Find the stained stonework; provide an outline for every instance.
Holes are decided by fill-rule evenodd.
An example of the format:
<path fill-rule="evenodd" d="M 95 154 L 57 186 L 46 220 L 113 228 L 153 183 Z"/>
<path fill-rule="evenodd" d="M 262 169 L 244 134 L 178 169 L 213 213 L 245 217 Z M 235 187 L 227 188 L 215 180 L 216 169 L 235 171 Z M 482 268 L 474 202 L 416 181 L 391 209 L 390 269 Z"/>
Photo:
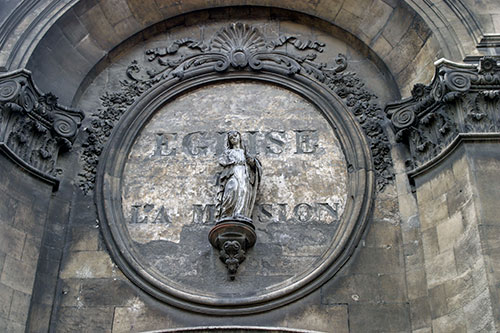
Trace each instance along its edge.
<path fill-rule="evenodd" d="M 215 296 L 220 293 L 240 295 L 255 294 L 303 273 L 319 263 L 319 258 L 328 248 L 340 222 L 347 196 L 347 167 L 343 153 L 334 131 L 322 114 L 310 103 L 298 95 L 277 86 L 254 82 L 236 82 L 204 87 L 177 98 L 157 111 L 141 132 L 130 152 L 123 175 L 122 192 L 122 206 L 128 232 L 145 264 L 192 292 Z M 217 160 L 224 146 L 225 133 L 233 128 L 241 132 L 249 153 L 256 155 L 262 164 L 263 174 L 253 218 L 257 229 L 258 245 L 249 254 L 238 276 L 238 283 L 228 283 L 218 263 L 212 260 L 214 253 L 206 240 L 209 228 L 214 224 L 217 174 L 222 172 Z M 204 276 L 204 284 L 199 283 L 199 276 Z"/>
<path fill-rule="evenodd" d="M 49 163 L 61 185 L 56 192 L 0 158 L 1 169 L 0 199 L 0 331 L 82 331 L 117 332 L 162 330 L 193 331 L 312 330 L 326 332 L 430 332 L 497 331 L 499 314 L 498 183 L 498 124 L 498 62 L 479 62 L 479 54 L 498 54 L 498 36 L 487 34 L 499 32 L 497 0 L 467 1 L 297 1 L 289 0 L 151 1 L 134 0 L 72 1 L 38 0 L 4 5 L 0 11 L 0 67 L 11 71 L 27 65 L 42 91 L 52 91 L 62 103 L 84 110 L 85 118 L 69 154 L 57 154 L 57 163 Z M 216 162 L 225 130 L 241 130 L 245 144 L 264 164 L 263 182 L 253 216 L 258 237 L 232 282 L 207 237 L 213 225 L 216 181 L 221 168 Z M 379 107 L 409 94 L 415 82 L 429 83 L 433 74 L 433 63 L 442 56 L 459 63 L 467 53 L 466 65 L 441 61 L 431 86 L 417 85 L 410 100 L 398 103 L 391 113 L 384 114 Z M 35 145 L 31 158 L 45 155 L 44 148 Z M 15 130 L 13 136 L 22 137 L 25 132 Z"/>

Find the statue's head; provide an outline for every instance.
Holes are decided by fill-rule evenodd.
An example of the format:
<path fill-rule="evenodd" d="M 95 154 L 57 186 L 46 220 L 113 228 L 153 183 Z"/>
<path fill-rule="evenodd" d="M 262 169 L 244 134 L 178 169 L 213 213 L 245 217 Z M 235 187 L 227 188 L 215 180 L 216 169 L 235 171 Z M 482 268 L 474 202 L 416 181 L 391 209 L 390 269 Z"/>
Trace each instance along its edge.
<path fill-rule="evenodd" d="M 228 146 L 231 147 L 241 147 L 241 136 L 239 132 L 235 131 L 229 131 L 227 135 Z"/>

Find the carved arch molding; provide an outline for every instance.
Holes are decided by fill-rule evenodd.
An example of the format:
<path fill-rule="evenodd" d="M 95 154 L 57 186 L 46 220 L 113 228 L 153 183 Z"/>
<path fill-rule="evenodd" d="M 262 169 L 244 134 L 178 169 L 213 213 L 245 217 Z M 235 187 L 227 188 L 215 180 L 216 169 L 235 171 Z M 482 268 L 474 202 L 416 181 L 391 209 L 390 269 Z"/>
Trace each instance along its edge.
<path fill-rule="evenodd" d="M 376 187 L 380 190 L 392 180 L 388 140 L 382 126 L 384 117 L 380 108 L 372 101 L 375 96 L 366 90 L 357 75 L 346 70 L 348 66 L 346 57 L 339 54 L 332 64 L 314 62 L 316 54 L 323 51 L 324 44 L 318 41 L 306 41 L 294 36 L 282 36 L 276 40 L 268 40 L 256 28 L 246 24 L 236 23 L 222 28 L 207 42 L 186 38 L 177 40 L 166 46 L 147 50 L 149 68 L 141 68 L 135 60 L 128 68 L 120 91 L 107 92 L 101 97 L 103 108 L 95 115 L 86 131 L 88 135 L 82 156 L 83 171 L 80 175 L 80 188 L 87 193 L 94 193 L 100 223 L 107 246 L 114 260 L 127 277 L 147 293 L 164 302 L 192 311 L 222 315 L 246 314 L 264 311 L 289 303 L 311 292 L 335 275 L 352 254 L 369 219 Z M 311 266 L 282 282 L 251 291 L 240 291 L 235 287 L 239 282 L 237 278 L 226 292 L 200 292 L 172 278 L 162 268 L 168 264 L 153 266 L 141 252 L 145 245 L 140 243 L 130 228 L 131 218 L 124 207 L 128 163 L 143 131 L 155 118 L 167 104 L 199 88 L 228 83 L 241 84 L 246 82 L 270 85 L 297 95 L 318 110 L 329 127 L 345 161 L 345 200 L 342 204 L 342 211 L 329 235 L 325 250 Z M 161 210 L 154 222 L 171 226 L 171 220 Z M 220 266 L 215 250 L 198 260 L 208 260 Z M 285 47 L 303 52 L 285 52 Z M 226 275 L 223 268 L 219 276 Z M 206 240 L 208 232 L 202 232 Z"/>

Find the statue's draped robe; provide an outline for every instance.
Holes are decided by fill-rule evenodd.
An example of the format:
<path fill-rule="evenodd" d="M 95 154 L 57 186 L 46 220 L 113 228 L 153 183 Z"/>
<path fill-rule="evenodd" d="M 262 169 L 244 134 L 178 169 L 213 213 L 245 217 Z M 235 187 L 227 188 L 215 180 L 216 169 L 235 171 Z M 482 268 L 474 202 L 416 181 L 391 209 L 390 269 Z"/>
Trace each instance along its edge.
<path fill-rule="evenodd" d="M 224 168 L 219 181 L 220 187 L 218 193 L 217 219 L 245 217 L 251 219 L 252 212 L 261 175 L 261 167 L 260 162 L 256 159 L 246 155 L 244 149 L 238 148 L 226 149 L 219 159 L 219 162 Z"/>

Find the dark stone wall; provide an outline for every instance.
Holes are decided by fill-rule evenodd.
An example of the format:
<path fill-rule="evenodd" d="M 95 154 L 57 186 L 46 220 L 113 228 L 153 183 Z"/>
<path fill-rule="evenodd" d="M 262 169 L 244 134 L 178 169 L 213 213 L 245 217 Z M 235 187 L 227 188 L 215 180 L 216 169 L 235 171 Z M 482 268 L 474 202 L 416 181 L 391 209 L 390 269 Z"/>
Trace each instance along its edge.
<path fill-rule="evenodd" d="M 24 331 L 34 288 L 34 284 L 41 248 L 45 246 L 43 242 L 49 204 L 52 192 L 52 186 L 43 182 L 27 173 L 3 155 L 0 155 L 0 289 L 0 331 L 19 332 Z"/>
<path fill-rule="evenodd" d="M 48 284 L 40 290 L 50 290 L 55 292 L 40 291 L 33 302 L 30 320 L 30 331 L 41 331 L 49 329 L 57 331 L 101 331 L 105 332 L 138 331 L 191 326 L 226 325 L 269 326 L 308 329 L 330 332 L 408 331 L 414 327 L 408 296 L 406 262 L 413 245 L 404 243 L 396 185 L 389 185 L 376 196 L 374 212 L 363 237 L 353 256 L 334 278 L 304 298 L 282 307 L 262 313 L 242 316 L 222 317 L 197 314 L 166 305 L 150 296 L 131 283 L 113 262 L 103 241 L 92 195 L 84 195 L 77 185 L 83 162 L 78 157 L 86 137 L 83 133 L 76 141 L 72 155 L 61 160 L 66 179 L 74 179 L 62 184 L 54 204 L 53 214 L 59 214 L 57 225 L 62 231 L 67 220 L 66 238 L 57 239 L 57 248 L 63 251 L 52 257 L 43 257 L 47 273 L 38 272 L 37 282 Z M 312 21 L 299 15 L 286 20 L 286 12 L 280 12 L 282 22 L 270 21 L 268 27 L 272 33 L 297 33 L 310 38 L 326 41 L 333 48 L 320 56 L 325 62 L 333 59 L 339 51 L 347 54 L 350 68 L 367 83 L 367 88 L 380 97 L 380 103 L 394 99 L 396 93 L 389 75 L 370 60 L 358 42 L 352 43 L 344 34 L 334 35 L 337 30 L 322 26 L 311 32 Z M 188 17 L 165 34 L 158 31 L 146 41 L 134 40 L 123 46 L 121 55 L 112 61 L 100 64 L 89 77 L 76 104 L 87 113 L 87 122 L 94 111 L 102 107 L 99 98 L 105 91 L 119 91 L 119 81 L 125 78 L 125 69 L 133 58 L 145 63 L 144 52 L 150 42 L 157 47 L 163 44 L 162 40 L 190 36 L 199 37 L 200 27 L 207 18 L 204 13 Z M 263 20 L 271 11 L 253 12 L 252 20 Z M 239 17 L 228 19 L 219 13 L 211 18 L 225 24 Z M 61 263 L 53 259 L 61 255 Z M 210 31 L 217 31 L 213 25 Z"/>

